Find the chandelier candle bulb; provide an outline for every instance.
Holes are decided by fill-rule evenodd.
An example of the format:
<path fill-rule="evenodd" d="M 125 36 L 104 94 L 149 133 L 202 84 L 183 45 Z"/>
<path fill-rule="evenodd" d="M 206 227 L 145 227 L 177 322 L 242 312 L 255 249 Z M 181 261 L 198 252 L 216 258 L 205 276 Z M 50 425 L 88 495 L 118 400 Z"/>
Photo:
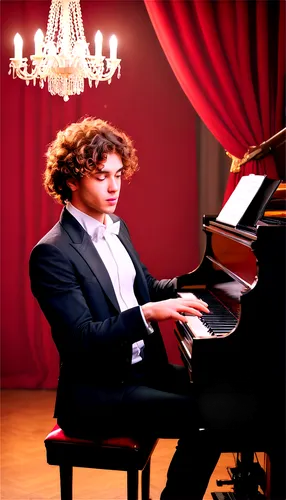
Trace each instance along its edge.
<path fill-rule="evenodd" d="M 23 41 L 23 40 L 19 33 L 17 33 L 14 38 L 14 59 L 17 60 L 22 60 Z"/>
<path fill-rule="evenodd" d="M 95 56 L 100 59 L 102 56 L 102 50 L 103 36 L 100 30 L 99 29 L 96 33 L 95 38 Z"/>
<path fill-rule="evenodd" d="M 51 0 L 46 35 L 39 29 L 34 36 L 35 47 L 35 54 L 30 56 L 31 64 L 29 69 L 28 59 L 23 57 L 23 41 L 18 32 L 14 38 L 14 58 L 10 58 L 9 74 L 26 81 L 27 86 L 31 80 L 35 86 L 37 80 L 42 90 L 46 81 L 49 93 L 63 97 L 64 101 L 68 101 L 70 96 L 79 95 L 84 91 L 84 84 L 86 79 L 90 87 L 94 80 L 96 87 L 99 82 L 110 82 L 116 70 L 118 79 L 120 75 L 120 67 L 121 59 L 117 59 L 117 38 L 113 35 L 110 40 L 110 58 L 106 58 L 102 53 L 103 39 L 102 33 L 98 30 L 94 36 L 95 48 L 95 55 L 91 55 L 89 45 L 86 41 L 80 5 L 80 0 Z"/>
<path fill-rule="evenodd" d="M 35 55 L 36 57 L 40 57 L 42 56 L 42 52 L 44 37 L 43 32 L 39 29 L 38 29 L 34 37 L 35 47 Z"/>
<path fill-rule="evenodd" d="M 110 44 L 109 42 L 110 48 L 110 59 L 112 60 L 116 60 L 117 58 L 117 46 L 118 44 L 117 39 L 115 35 L 112 35 L 110 38 Z"/>

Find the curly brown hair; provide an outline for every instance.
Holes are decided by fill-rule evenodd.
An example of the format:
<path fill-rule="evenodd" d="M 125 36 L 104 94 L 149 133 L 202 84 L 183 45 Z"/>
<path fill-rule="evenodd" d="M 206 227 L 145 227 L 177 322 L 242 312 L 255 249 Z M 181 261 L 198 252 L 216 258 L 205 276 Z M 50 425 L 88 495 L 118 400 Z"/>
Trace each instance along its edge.
<path fill-rule="evenodd" d="M 122 161 L 123 167 L 123 178 L 129 179 L 138 168 L 138 160 L 132 140 L 123 132 L 106 121 L 92 117 L 86 117 L 75 123 L 71 124 L 64 129 L 58 132 L 55 140 L 51 142 L 46 153 L 46 169 L 44 173 L 44 186 L 48 194 L 54 198 L 60 203 L 64 204 L 71 199 L 71 191 L 67 184 L 67 180 L 73 178 L 78 180 L 96 170 L 100 171 L 103 166 L 102 163 L 106 158 L 108 153 L 115 153 L 119 155 Z"/>

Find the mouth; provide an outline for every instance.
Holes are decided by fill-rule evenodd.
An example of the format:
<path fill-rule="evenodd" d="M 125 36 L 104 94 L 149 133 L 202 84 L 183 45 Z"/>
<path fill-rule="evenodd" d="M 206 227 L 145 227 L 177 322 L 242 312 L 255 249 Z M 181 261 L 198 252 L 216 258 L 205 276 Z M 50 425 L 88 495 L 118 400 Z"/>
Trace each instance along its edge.
<path fill-rule="evenodd" d="M 112 205 L 115 205 L 117 202 L 117 198 L 111 198 L 106 200 L 107 202 L 108 203 Z"/>

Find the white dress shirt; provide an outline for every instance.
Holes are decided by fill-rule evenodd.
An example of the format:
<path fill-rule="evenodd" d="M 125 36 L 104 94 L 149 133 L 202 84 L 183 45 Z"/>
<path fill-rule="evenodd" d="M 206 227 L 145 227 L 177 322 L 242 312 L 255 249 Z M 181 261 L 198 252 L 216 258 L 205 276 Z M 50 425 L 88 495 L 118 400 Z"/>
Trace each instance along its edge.
<path fill-rule="evenodd" d="M 116 235 L 106 231 L 103 237 L 96 242 L 93 239 L 93 235 L 97 227 L 104 226 L 100 222 L 76 208 L 68 201 L 66 208 L 76 219 L 82 226 L 89 235 L 106 268 L 111 280 L 120 309 L 120 311 L 124 311 L 135 306 L 138 306 L 138 302 L 134 293 L 134 283 L 136 272 L 132 261 L 124 246 Z M 131 363 L 134 364 L 142 360 L 140 353 L 144 346 L 144 341 L 140 340 L 132 344 L 132 358 Z M 112 218 L 105 214 L 105 221 L 106 227 L 113 224 Z M 140 309 L 146 328 L 149 328 L 144 316 L 141 307 Z"/>

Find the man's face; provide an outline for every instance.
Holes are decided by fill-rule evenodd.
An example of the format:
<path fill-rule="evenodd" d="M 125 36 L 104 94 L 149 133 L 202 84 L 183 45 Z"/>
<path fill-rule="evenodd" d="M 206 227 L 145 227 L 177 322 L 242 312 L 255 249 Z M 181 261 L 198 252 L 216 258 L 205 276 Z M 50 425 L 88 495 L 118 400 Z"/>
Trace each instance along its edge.
<path fill-rule="evenodd" d="M 101 222 L 104 223 L 104 215 L 114 213 L 118 200 L 121 186 L 122 162 L 120 158 L 117 154 L 113 153 L 107 155 L 107 159 L 102 163 L 103 167 L 100 171 L 95 171 L 89 175 L 84 177 L 78 181 L 74 180 L 69 181 L 68 184 L 72 191 L 71 203 L 78 209 Z"/>

